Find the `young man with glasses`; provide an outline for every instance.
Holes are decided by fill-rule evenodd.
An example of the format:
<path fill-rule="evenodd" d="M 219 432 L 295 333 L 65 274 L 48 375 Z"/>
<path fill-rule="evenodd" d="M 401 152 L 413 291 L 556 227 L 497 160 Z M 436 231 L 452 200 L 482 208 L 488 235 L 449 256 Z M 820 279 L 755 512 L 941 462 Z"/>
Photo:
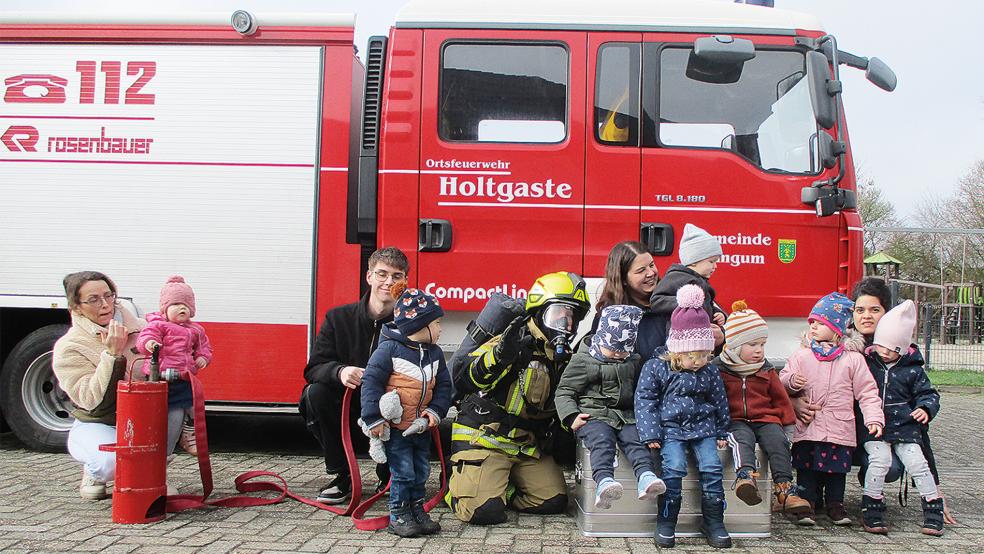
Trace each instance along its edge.
<path fill-rule="evenodd" d="M 405 281 L 409 268 L 408 259 L 402 251 L 393 247 L 385 247 L 374 252 L 369 258 L 366 280 L 371 290 L 357 302 L 329 309 L 315 341 L 304 374 L 307 384 L 303 390 L 299 405 L 299 411 L 306 421 L 308 428 L 322 447 L 329 483 L 319 492 L 318 501 L 328 504 L 343 504 L 349 501 L 351 494 L 351 480 L 341 439 L 342 424 L 349 424 L 354 448 L 365 451 L 369 443 L 356 422 L 361 412 L 360 393 L 352 395 L 348 422 L 341 421 L 341 409 L 345 388 L 356 389 L 360 386 L 365 367 L 372 352 L 378 344 L 380 331 L 385 323 L 392 321 L 395 301 L 389 290 L 395 283 Z M 389 467 L 381 464 L 375 469 L 382 487 L 389 481 Z"/>

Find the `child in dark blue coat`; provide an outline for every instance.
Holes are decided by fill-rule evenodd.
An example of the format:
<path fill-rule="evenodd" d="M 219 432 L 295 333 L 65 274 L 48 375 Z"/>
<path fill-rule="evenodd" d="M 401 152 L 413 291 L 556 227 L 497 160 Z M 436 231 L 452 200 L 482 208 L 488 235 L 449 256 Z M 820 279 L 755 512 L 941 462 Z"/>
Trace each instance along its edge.
<path fill-rule="evenodd" d="M 666 493 L 660 498 L 657 529 L 655 539 L 657 546 L 667 548 L 675 545 L 675 529 L 681 505 L 682 480 L 687 474 L 687 449 L 693 450 L 701 476 L 703 531 L 709 545 L 718 548 L 731 548 L 731 540 L 723 521 L 724 512 L 723 467 L 717 449 L 726 447 L 730 417 L 725 388 L 718 368 L 708 362 L 714 346 L 714 338 L 708 314 L 703 308 L 704 294 L 697 285 L 684 285 L 677 293 L 677 307 L 672 313 L 666 349 L 657 349 L 657 356 L 649 360 L 643 367 L 635 396 L 635 408 L 639 438 L 651 448 L 660 449 Z"/>
<path fill-rule="evenodd" d="M 452 394 L 451 379 L 442 350 L 437 344 L 441 332 L 440 319 L 445 314 L 435 298 L 417 289 L 405 289 L 400 283 L 391 290 L 398 298 L 394 308 L 394 321 L 383 328 L 381 342 L 370 358 L 362 379 L 361 392 L 361 417 L 372 436 L 380 438 L 391 424 L 380 414 L 379 399 L 385 393 L 394 389 L 400 397 L 403 413 L 399 423 L 393 423 L 394 431 L 384 443 L 391 473 L 390 508 L 390 522 L 387 530 L 402 537 L 410 537 L 438 532 L 441 526 L 429 517 L 423 508 L 425 485 L 430 473 L 430 432 L 413 424 L 417 419 L 426 418 L 431 429 L 447 414 Z"/>
<path fill-rule="evenodd" d="M 872 348 L 877 355 L 871 357 L 876 363 L 870 363 L 869 368 L 878 386 L 886 421 L 884 433 L 879 439 L 866 432 L 864 447 L 868 454 L 868 468 L 865 475 L 862 502 L 862 522 L 866 532 L 887 534 L 883 489 L 892 461 L 893 450 L 914 481 L 921 496 L 924 515 L 922 533 L 935 536 L 943 535 L 943 501 L 920 445 L 923 427 L 938 413 L 940 397 L 932 385 L 923 367 L 923 361 L 917 350 L 911 347 L 911 339 L 916 321 L 916 310 L 912 301 L 907 300 L 885 314 L 877 324 Z"/>

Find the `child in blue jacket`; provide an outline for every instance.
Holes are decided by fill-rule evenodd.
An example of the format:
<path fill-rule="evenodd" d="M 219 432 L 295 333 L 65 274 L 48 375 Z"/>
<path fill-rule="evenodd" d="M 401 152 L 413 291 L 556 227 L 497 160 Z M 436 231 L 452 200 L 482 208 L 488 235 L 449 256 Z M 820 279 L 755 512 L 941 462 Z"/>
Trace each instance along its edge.
<path fill-rule="evenodd" d="M 426 417 L 430 428 L 436 426 L 447 413 L 452 395 L 451 379 L 442 350 L 437 344 L 441 331 L 440 320 L 444 313 L 436 298 L 417 289 L 407 289 L 401 284 L 393 287 L 393 294 L 398 297 L 394 310 L 394 321 L 382 328 L 380 344 L 370 358 L 363 376 L 361 388 L 361 417 L 372 436 L 379 438 L 390 425 L 396 429 L 384 443 L 391 473 L 390 520 L 387 530 L 402 537 L 410 537 L 438 532 L 441 526 L 429 517 L 423 508 L 425 485 L 430 473 L 430 433 L 425 429 L 410 428 L 415 420 Z M 399 394 L 404 414 L 398 423 L 390 423 L 380 414 L 379 403 L 381 395 L 393 389 Z"/>
<path fill-rule="evenodd" d="M 704 294 L 697 285 L 684 285 L 677 293 L 677 308 L 672 312 L 666 349 L 657 349 L 657 355 L 644 364 L 635 396 L 635 409 L 639 436 L 642 442 L 662 452 L 662 466 L 666 492 L 660 499 L 655 541 L 658 547 L 669 548 L 675 545 L 675 529 L 681 505 L 682 480 L 687 474 L 687 448 L 693 451 L 701 475 L 703 530 L 708 544 L 717 548 L 731 548 L 731 540 L 723 521 L 724 512 L 723 467 L 717 449 L 726 447 L 730 417 L 725 388 L 718 368 L 708 362 L 715 344 L 708 313 L 703 309 Z"/>

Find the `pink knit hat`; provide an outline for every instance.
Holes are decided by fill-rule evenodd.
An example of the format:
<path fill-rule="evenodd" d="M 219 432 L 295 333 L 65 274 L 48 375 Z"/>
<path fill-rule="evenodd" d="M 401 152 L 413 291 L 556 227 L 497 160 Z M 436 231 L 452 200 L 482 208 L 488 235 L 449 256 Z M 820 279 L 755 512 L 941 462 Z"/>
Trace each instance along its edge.
<path fill-rule="evenodd" d="M 187 284 L 182 276 L 175 275 L 169 278 L 161 290 L 160 297 L 160 310 L 163 315 L 169 306 L 176 304 L 186 304 L 190 309 L 190 317 L 194 317 L 196 309 L 195 306 L 195 294 L 191 287 Z"/>
<path fill-rule="evenodd" d="M 704 294 L 698 285 L 689 284 L 679 288 L 676 295 L 678 307 L 673 311 L 670 320 L 670 330 L 666 344 L 669 351 L 676 353 L 699 351 L 714 351 L 714 339 L 709 317 L 703 306 Z"/>
<path fill-rule="evenodd" d="M 910 300 L 906 300 L 890 310 L 879 320 L 875 331 L 873 343 L 899 353 L 905 353 L 910 346 L 912 336 L 916 322 L 916 311 L 914 303 Z"/>

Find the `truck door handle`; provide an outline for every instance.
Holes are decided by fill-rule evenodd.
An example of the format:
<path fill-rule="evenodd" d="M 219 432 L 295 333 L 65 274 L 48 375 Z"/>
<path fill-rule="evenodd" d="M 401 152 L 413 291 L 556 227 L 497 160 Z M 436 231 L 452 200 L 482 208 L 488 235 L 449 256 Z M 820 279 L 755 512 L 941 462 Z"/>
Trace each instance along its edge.
<path fill-rule="evenodd" d="M 674 246 L 674 233 L 672 225 L 663 223 L 647 223 L 643 222 L 640 228 L 640 241 L 647 246 L 654 256 L 667 256 L 672 254 Z"/>
<path fill-rule="evenodd" d="M 439 219 L 421 219 L 419 222 L 419 241 L 418 250 L 421 252 L 446 252 L 450 250 L 452 245 L 452 227 L 450 221 Z"/>

